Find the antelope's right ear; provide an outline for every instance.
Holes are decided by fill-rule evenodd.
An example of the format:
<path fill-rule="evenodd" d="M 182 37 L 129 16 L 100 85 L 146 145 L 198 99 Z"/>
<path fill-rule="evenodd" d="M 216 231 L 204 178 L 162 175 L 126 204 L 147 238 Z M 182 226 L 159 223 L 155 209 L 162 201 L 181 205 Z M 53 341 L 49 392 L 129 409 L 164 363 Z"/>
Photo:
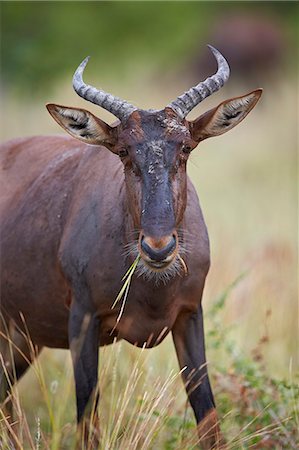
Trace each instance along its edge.
<path fill-rule="evenodd" d="M 112 151 L 117 141 L 117 127 L 112 127 L 86 110 L 77 108 L 69 107 L 53 104 L 47 104 L 46 106 L 49 112 L 56 122 L 73 137 L 82 141 L 88 144 L 97 145 L 103 145 Z"/>

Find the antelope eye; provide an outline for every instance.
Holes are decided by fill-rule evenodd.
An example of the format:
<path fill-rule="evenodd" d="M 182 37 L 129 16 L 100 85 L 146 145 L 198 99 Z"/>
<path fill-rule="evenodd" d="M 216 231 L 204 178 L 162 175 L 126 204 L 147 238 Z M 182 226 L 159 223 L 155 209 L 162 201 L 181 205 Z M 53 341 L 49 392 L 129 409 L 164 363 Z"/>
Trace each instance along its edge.
<path fill-rule="evenodd" d="M 119 153 L 119 157 L 122 158 L 126 157 L 128 154 L 128 153 L 127 149 L 124 148 L 120 150 Z"/>
<path fill-rule="evenodd" d="M 182 148 L 182 151 L 187 154 L 189 154 L 191 152 L 192 148 L 190 145 L 186 144 L 184 144 Z"/>

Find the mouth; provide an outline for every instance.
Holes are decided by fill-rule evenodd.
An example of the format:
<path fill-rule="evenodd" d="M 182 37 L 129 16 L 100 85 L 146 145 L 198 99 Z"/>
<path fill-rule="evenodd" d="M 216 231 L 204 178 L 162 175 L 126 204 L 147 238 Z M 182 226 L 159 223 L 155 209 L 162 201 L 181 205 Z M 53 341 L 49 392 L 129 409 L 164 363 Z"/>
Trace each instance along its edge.
<path fill-rule="evenodd" d="M 139 239 L 136 246 L 136 241 L 129 246 L 127 253 L 135 258 L 139 255 L 139 260 L 138 265 L 136 268 L 136 273 L 138 277 L 141 277 L 148 281 L 152 281 L 157 285 L 166 284 L 177 276 L 183 277 L 188 275 L 188 269 L 186 263 L 182 257 L 186 252 L 183 246 L 178 242 L 173 252 L 167 255 L 161 260 L 154 259 L 144 252 L 140 244 L 141 240 Z"/>
<path fill-rule="evenodd" d="M 148 258 L 143 255 L 141 255 L 141 257 L 145 265 L 147 265 L 150 269 L 158 272 L 162 271 L 167 270 L 167 268 L 171 266 L 174 261 L 176 257 L 176 255 L 169 257 L 164 260 L 160 261 L 155 261 Z"/>
<path fill-rule="evenodd" d="M 180 253 L 176 253 L 170 260 L 158 262 L 156 261 L 147 260 L 141 255 L 139 264 L 137 270 L 138 276 L 142 276 L 145 280 L 150 281 L 154 281 L 155 285 L 166 284 L 177 276 L 183 277 L 188 275 L 188 270 L 185 262 L 179 254 Z"/>

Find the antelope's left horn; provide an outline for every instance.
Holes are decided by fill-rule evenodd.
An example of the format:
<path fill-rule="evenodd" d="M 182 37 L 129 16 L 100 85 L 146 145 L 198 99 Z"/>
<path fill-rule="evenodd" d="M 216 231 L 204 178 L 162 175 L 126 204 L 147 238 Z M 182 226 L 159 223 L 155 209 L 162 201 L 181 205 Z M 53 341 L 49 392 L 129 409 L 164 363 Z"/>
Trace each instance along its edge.
<path fill-rule="evenodd" d="M 208 46 L 214 55 L 217 61 L 218 65 L 218 70 L 213 76 L 209 77 L 204 81 L 193 87 L 173 101 L 168 106 L 178 113 L 180 117 L 185 118 L 190 111 L 202 101 L 209 96 L 220 89 L 229 78 L 230 72 L 229 66 L 226 60 L 219 51 L 210 45 Z"/>

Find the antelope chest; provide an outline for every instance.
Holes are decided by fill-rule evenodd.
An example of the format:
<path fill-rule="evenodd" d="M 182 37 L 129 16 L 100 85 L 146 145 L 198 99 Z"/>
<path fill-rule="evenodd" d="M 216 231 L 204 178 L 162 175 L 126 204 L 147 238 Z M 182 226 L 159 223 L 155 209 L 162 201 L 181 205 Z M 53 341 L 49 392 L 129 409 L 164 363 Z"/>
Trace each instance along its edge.
<path fill-rule="evenodd" d="M 101 332 L 102 340 L 113 338 L 123 339 L 139 347 L 145 346 L 148 347 L 153 347 L 159 344 L 167 335 L 171 329 L 180 311 L 179 305 L 175 302 L 170 305 L 150 305 L 144 302 L 130 304 L 129 300 L 122 313 L 118 310 L 114 312 L 112 309 L 101 317 Z"/>

